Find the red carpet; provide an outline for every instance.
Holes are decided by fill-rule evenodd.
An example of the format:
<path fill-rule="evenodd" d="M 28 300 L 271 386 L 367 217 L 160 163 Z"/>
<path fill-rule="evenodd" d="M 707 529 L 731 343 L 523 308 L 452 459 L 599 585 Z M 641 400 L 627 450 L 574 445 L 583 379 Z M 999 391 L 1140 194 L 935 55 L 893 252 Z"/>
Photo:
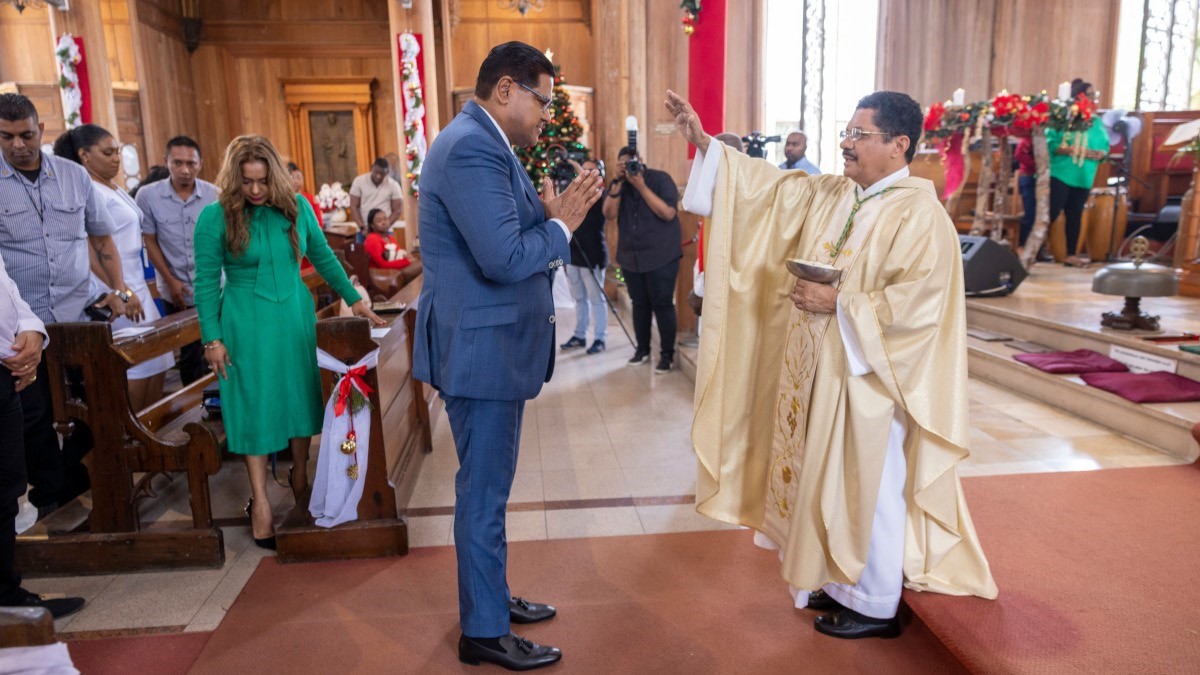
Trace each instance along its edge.
<path fill-rule="evenodd" d="M 1196 672 L 1200 667 L 1200 586 L 1195 575 L 1200 551 L 1200 464 L 1169 467 L 971 478 L 963 481 L 966 495 L 1000 592 L 997 602 L 906 592 L 905 602 L 963 664 L 978 673 L 1165 673 Z"/>
<path fill-rule="evenodd" d="M 84 640 L 68 642 L 68 648 L 75 667 L 84 675 L 183 675 L 189 671 L 212 634 L 207 632 Z"/>
<path fill-rule="evenodd" d="M 556 604 L 560 615 L 550 622 L 520 628 L 530 639 L 563 647 L 564 660 L 546 672 L 582 673 L 958 673 L 963 669 L 921 623 L 915 621 L 898 640 L 839 641 L 818 634 L 812 629 L 813 611 L 792 609 L 775 553 L 754 548 L 747 530 L 529 542 L 510 544 L 510 579 L 514 592 Z M 364 673 L 503 672 L 491 666 L 484 670 L 458 664 L 455 647 L 458 631 L 454 549 L 449 547 L 415 549 L 404 558 L 284 566 L 265 558 L 195 663 L 193 673 Z"/>

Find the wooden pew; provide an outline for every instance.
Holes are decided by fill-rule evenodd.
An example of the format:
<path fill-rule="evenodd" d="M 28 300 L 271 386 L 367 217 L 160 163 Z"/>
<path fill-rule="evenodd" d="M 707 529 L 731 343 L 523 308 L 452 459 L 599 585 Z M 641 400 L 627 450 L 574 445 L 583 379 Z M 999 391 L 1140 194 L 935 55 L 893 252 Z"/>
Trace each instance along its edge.
<path fill-rule="evenodd" d="M 368 292 L 371 300 L 380 300 L 392 297 L 401 289 L 421 274 L 422 268 L 420 260 L 416 259 L 406 268 L 395 270 L 371 268 L 369 255 L 366 251 L 364 245 L 350 240 L 342 249 L 345 260 Z"/>
<path fill-rule="evenodd" d="M 56 643 L 56 636 L 53 620 L 49 611 L 43 608 L 30 608 L 0 607 L 0 648 L 45 646 Z"/>
<path fill-rule="evenodd" d="M 304 494 L 276 531 L 279 561 L 283 563 L 403 555 L 408 551 L 407 522 L 401 514 L 410 497 L 424 455 L 432 451 L 429 410 L 424 393 L 424 385 L 412 377 L 412 339 L 417 301 L 424 277 L 419 276 L 390 299 L 407 307 L 401 314 L 383 316 L 391 324 L 387 335 L 377 341 L 371 338 L 369 322 L 360 318 L 333 318 L 320 321 L 317 327 L 317 347 L 351 365 L 376 348 L 380 349 L 379 364 L 363 378 L 371 388 L 372 422 L 368 463 L 363 494 L 358 507 L 358 520 L 330 528 L 316 527 L 308 510 L 311 491 Z M 329 371 L 322 371 L 323 395 L 327 400 L 338 377 Z"/>
<path fill-rule="evenodd" d="M 200 339 L 195 309 L 154 321 L 151 332 L 114 341 L 109 325 L 100 322 L 49 324 L 50 345 L 46 354 L 55 419 L 61 433 L 69 434 L 80 421 L 93 433 L 93 448 L 86 459 L 92 491 L 63 506 L 17 538 L 16 567 L 28 575 L 77 575 L 192 567 L 219 567 L 224 563 L 223 533 L 213 525 L 208 478 L 220 469 L 220 449 L 225 439 L 221 423 L 204 419 L 201 403 L 203 389 L 215 381 L 210 374 L 141 411 L 131 410 L 127 393 L 127 368 Z M 162 523 L 148 529 L 139 521 L 138 504 L 148 491 L 148 481 L 158 473 L 186 473 L 190 497 L 191 523 Z M 135 474 L 144 474 L 135 484 Z"/>

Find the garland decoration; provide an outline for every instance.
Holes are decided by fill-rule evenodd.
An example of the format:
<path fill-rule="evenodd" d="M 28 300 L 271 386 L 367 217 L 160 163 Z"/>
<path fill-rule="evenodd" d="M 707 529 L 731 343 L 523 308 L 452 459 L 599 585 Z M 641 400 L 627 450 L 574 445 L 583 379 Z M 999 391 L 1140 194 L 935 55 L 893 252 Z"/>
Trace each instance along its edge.
<path fill-rule="evenodd" d="M 406 32 L 400 35 L 399 40 L 405 114 L 404 133 L 406 144 L 405 152 L 407 165 L 406 176 L 409 182 L 409 191 L 412 197 L 418 196 L 420 172 L 428 149 L 424 126 L 425 110 L 422 86 L 417 58 L 421 50 L 419 39 L 411 33 Z"/>
<path fill-rule="evenodd" d="M 82 123 L 81 116 L 83 104 L 83 97 L 80 87 L 79 74 L 77 69 L 82 60 L 82 56 L 75 38 L 69 34 L 62 34 L 56 46 L 56 57 L 60 78 L 58 84 L 63 106 L 65 124 L 67 129 L 75 128 Z"/>
<path fill-rule="evenodd" d="M 701 0 L 682 0 L 680 6 L 683 11 L 683 15 L 681 20 L 683 32 L 690 37 L 695 31 L 701 9 Z"/>

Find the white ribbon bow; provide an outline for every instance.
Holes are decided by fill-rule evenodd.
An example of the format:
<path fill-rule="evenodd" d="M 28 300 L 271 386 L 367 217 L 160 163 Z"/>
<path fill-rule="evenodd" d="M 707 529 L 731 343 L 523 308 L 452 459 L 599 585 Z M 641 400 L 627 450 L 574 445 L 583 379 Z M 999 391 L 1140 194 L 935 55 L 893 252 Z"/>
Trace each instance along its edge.
<path fill-rule="evenodd" d="M 362 366 L 373 369 L 378 365 L 379 349 L 373 350 L 356 363 L 348 366 L 322 350 L 316 349 L 317 359 L 319 367 L 342 375 L 334 387 L 325 409 L 321 441 L 309 509 L 318 527 L 331 527 L 358 519 L 357 508 L 363 493 L 368 467 L 371 430 L 371 409 L 367 406 L 353 413 L 348 405 L 344 415 L 336 416 L 334 410 L 342 380 L 349 371 Z M 358 479 L 350 479 L 346 470 L 355 463 L 356 454 L 342 454 L 340 447 L 352 427 L 355 431 L 357 447 Z M 352 380 L 350 386 L 366 396 Z"/>

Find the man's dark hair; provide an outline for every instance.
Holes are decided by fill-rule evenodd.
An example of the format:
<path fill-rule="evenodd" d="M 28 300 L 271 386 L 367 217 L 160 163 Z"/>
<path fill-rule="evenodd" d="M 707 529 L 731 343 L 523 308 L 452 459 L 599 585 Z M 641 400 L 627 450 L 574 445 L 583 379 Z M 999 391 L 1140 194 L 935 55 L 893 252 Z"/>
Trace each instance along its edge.
<path fill-rule="evenodd" d="M 637 150 L 632 146 L 626 146 L 622 147 L 618 153 L 618 157 L 625 156 L 633 157 L 637 155 Z"/>
<path fill-rule="evenodd" d="M 103 140 L 112 136 L 110 132 L 96 124 L 84 124 L 71 129 L 60 135 L 53 144 L 53 151 L 56 156 L 64 158 L 79 164 L 83 164 L 78 151 L 94 146 Z"/>
<path fill-rule="evenodd" d="M 293 161 L 289 161 L 287 164 L 287 169 L 289 173 L 299 171 L 298 165 Z"/>
<path fill-rule="evenodd" d="M 5 93 L 0 95 L 0 118 L 6 121 L 15 122 L 33 118 L 34 122 L 38 122 L 38 114 L 35 107 L 28 97 L 17 93 Z"/>
<path fill-rule="evenodd" d="M 195 149 L 198 155 L 202 155 L 200 146 L 195 140 L 190 137 L 184 135 L 180 135 L 174 137 L 167 141 L 165 152 L 168 156 L 172 147 L 187 147 Z"/>
<path fill-rule="evenodd" d="M 1092 87 L 1092 83 L 1086 81 L 1081 78 L 1075 78 L 1071 83 L 1071 97 L 1073 99 L 1082 93 L 1086 93 L 1088 89 Z"/>
<path fill-rule="evenodd" d="M 517 41 L 511 41 L 492 48 L 479 68 L 474 95 L 480 99 L 486 99 L 491 96 L 496 85 L 502 77 L 507 76 L 518 82 L 535 89 L 541 75 L 545 74 L 554 79 L 555 73 L 553 65 L 545 55 L 530 45 Z"/>
<path fill-rule="evenodd" d="M 874 123 L 881 131 L 893 136 L 908 136 L 910 144 L 905 154 L 906 163 L 911 163 L 917 148 L 917 143 L 922 133 L 923 125 L 923 112 L 920 104 L 907 94 L 889 91 L 880 91 L 865 96 L 858 102 L 857 109 L 868 109 L 874 111 Z"/>
<path fill-rule="evenodd" d="M 372 167 L 375 168 L 380 168 L 386 171 L 390 171 L 390 166 L 386 159 L 381 157 L 377 157 L 374 161 Z"/>

